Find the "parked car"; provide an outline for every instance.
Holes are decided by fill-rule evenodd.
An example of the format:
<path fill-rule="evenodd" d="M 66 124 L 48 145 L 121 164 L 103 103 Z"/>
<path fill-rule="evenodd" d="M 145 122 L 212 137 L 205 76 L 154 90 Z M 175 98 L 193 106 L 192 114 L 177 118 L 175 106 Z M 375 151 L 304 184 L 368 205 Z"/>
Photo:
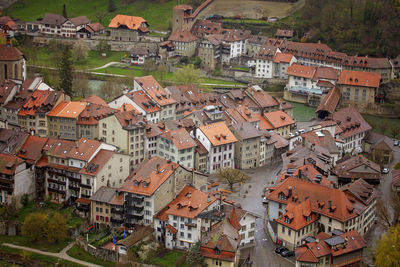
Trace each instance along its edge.
<path fill-rule="evenodd" d="M 398 140 L 394 140 L 394 146 L 399 146 L 399 141 Z"/>
<path fill-rule="evenodd" d="M 263 197 L 262 203 L 265 204 L 269 203 L 268 202 L 267 198 L 265 197 Z"/>
<path fill-rule="evenodd" d="M 290 132 L 289 135 L 289 137 L 294 137 L 295 135 L 294 134 Z"/>
<path fill-rule="evenodd" d="M 280 254 L 284 257 L 290 257 L 295 255 L 294 251 L 286 250 L 284 251 Z"/>
<path fill-rule="evenodd" d="M 278 254 L 280 254 L 284 252 L 284 251 L 288 251 L 288 249 L 284 247 L 279 247 L 275 249 L 275 252 Z"/>
<path fill-rule="evenodd" d="M 387 168 L 383 168 L 382 170 L 382 174 L 388 174 L 389 173 L 389 169 Z"/>
<path fill-rule="evenodd" d="M 305 130 L 303 129 L 301 129 L 297 131 L 301 134 L 305 133 Z"/>

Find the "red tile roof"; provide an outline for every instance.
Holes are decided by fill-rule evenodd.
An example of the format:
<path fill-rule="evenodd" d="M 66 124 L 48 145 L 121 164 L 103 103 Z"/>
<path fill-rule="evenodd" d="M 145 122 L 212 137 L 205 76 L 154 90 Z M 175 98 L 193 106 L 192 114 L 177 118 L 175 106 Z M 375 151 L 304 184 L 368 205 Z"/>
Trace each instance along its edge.
<path fill-rule="evenodd" d="M 206 34 L 215 38 L 214 34 L 220 34 L 222 30 L 222 24 L 220 23 L 207 20 L 197 19 L 199 20 L 196 20 L 191 29 L 191 32 L 196 36 L 200 38 L 205 37 Z"/>
<path fill-rule="evenodd" d="M 83 174 L 92 176 L 96 176 L 98 173 L 106 164 L 112 157 L 115 153 L 114 151 L 107 150 L 101 149 L 96 155 L 93 159 L 90 160 L 85 167 L 81 169 L 80 173 Z"/>
<path fill-rule="evenodd" d="M 317 112 L 322 111 L 326 111 L 331 114 L 335 111 L 338 104 L 341 98 L 341 94 L 339 89 L 337 87 L 333 87 L 333 88 L 329 90 L 328 94 L 325 95 L 323 99 L 320 103 L 316 111 Z"/>
<path fill-rule="evenodd" d="M 197 40 L 198 38 L 188 30 L 176 30 L 172 32 L 168 39 L 169 40 L 175 42 L 193 42 Z"/>
<path fill-rule="evenodd" d="M 161 106 L 169 105 L 171 104 L 175 104 L 176 102 L 170 95 L 153 77 L 154 76 L 149 75 L 149 76 L 138 77 L 134 79 L 143 89 L 146 93 L 149 96 Z"/>
<path fill-rule="evenodd" d="M 118 112 L 118 110 L 111 108 L 110 107 L 97 104 L 90 104 L 86 106 L 86 107 L 80 114 L 78 118 L 77 124 L 80 125 L 97 125 L 99 121 L 100 120 L 104 118 L 108 117 Z"/>
<path fill-rule="evenodd" d="M 292 54 L 282 53 L 276 53 L 274 60 L 274 63 L 290 63 L 293 57 L 293 55 Z"/>
<path fill-rule="evenodd" d="M 141 17 L 132 16 L 117 14 L 111 21 L 108 26 L 110 28 L 123 28 L 125 27 L 131 30 L 139 30 L 143 23 L 144 24 L 148 25 L 146 20 Z"/>
<path fill-rule="evenodd" d="M 258 59 L 273 61 L 278 48 L 274 46 L 268 45 L 263 45 L 260 49 L 258 55 L 255 57 Z"/>
<path fill-rule="evenodd" d="M 81 138 L 80 138 L 76 145 L 67 153 L 67 157 L 87 162 L 93 155 L 95 153 L 102 143 L 99 141 L 91 139 Z"/>
<path fill-rule="evenodd" d="M 308 199 L 298 204 L 292 203 L 288 203 L 285 209 L 286 212 L 280 217 L 275 221 L 278 223 L 288 227 L 296 231 L 300 230 L 306 226 L 311 224 L 318 220 L 318 218 L 314 212 L 312 212 L 311 203 L 310 199 Z"/>
<path fill-rule="evenodd" d="M 10 94 L 12 93 L 14 88 L 16 85 L 13 81 L 9 80 L 2 80 L 0 84 L 0 104 L 2 104 L 6 103 L 7 99 L 8 99 Z"/>
<path fill-rule="evenodd" d="M 354 71 L 348 70 L 343 70 L 340 75 L 339 78 L 338 84 L 342 85 L 346 85 L 359 86 L 368 87 L 379 88 L 380 84 L 381 76 L 379 73 L 369 72 Z"/>
<path fill-rule="evenodd" d="M 166 214 L 171 215 L 188 218 L 195 218 L 217 200 L 215 197 L 204 192 L 196 189 L 192 186 L 186 185 L 173 201 L 171 201 L 168 205 L 169 208 L 164 211 Z"/>
<path fill-rule="evenodd" d="M 333 171 L 338 177 L 343 178 L 351 178 L 355 179 L 362 178 L 367 180 L 372 179 L 381 179 L 381 169 L 379 165 L 369 160 L 360 154 L 356 156 L 348 157 L 344 157 L 338 161 Z M 364 170 L 360 171 L 355 169 L 360 166 L 364 166 Z"/>
<path fill-rule="evenodd" d="M 277 111 L 263 113 L 265 117 L 268 121 L 274 128 L 275 129 L 286 126 L 291 125 L 292 125 L 295 123 L 293 119 L 288 114 L 281 110 L 277 110 Z"/>
<path fill-rule="evenodd" d="M 167 227 L 168 231 L 174 235 L 175 234 L 179 231 L 171 225 L 169 224 L 167 224 L 166 229 Z"/>
<path fill-rule="evenodd" d="M 354 207 L 343 191 L 336 189 L 309 182 L 295 178 L 289 177 L 280 184 L 271 192 L 266 194 L 268 200 L 286 204 L 292 203 L 292 197 L 297 197 L 297 202 L 303 202 L 308 197 L 311 202 L 311 209 L 312 211 L 337 220 L 341 222 L 344 222 L 359 215 L 354 211 Z M 280 196 L 285 196 L 287 200 L 282 199 Z M 330 204 L 331 208 L 328 208 Z"/>
<path fill-rule="evenodd" d="M 392 170 L 392 185 L 398 187 L 400 186 L 400 169 L 398 170 Z"/>
<path fill-rule="evenodd" d="M 292 76 L 305 78 L 310 79 L 312 79 L 317 68 L 313 66 L 306 66 L 295 63 L 288 67 L 286 74 Z"/>
<path fill-rule="evenodd" d="M 161 111 L 161 108 L 149 97 L 142 91 L 135 91 L 127 94 L 128 97 L 144 110 L 145 110 L 146 113 L 150 113 L 157 112 Z"/>
<path fill-rule="evenodd" d="M 48 116 L 66 118 L 78 118 L 78 117 L 82 111 L 86 108 L 87 104 L 86 102 L 73 102 L 63 101 L 55 107 L 47 114 Z"/>
<path fill-rule="evenodd" d="M 181 150 L 196 147 L 196 143 L 193 139 L 185 129 L 180 128 L 178 129 L 171 130 L 160 135 L 162 137 L 169 140 L 174 143 L 178 150 Z"/>
<path fill-rule="evenodd" d="M 277 29 L 277 30 L 275 35 L 279 37 L 284 37 L 289 38 L 293 37 L 293 30 L 281 29 Z"/>
<path fill-rule="evenodd" d="M 0 46 L 0 61 L 17 61 L 23 59 L 24 57 L 23 53 L 17 48 L 12 46 L 9 46 L 2 44 Z"/>
<path fill-rule="evenodd" d="M 98 96 L 93 94 L 94 95 L 89 96 L 82 100 L 82 101 L 87 102 L 92 104 L 96 104 L 108 107 L 108 105 L 102 98 Z"/>
<path fill-rule="evenodd" d="M 211 143 L 213 146 L 217 146 L 225 144 L 237 142 L 238 141 L 236 138 L 226 125 L 225 122 L 217 122 L 210 124 L 206 125 L 199 127 L 199 128 Z"/>
<path fill-rule="evenodd" d="M 36 136 L 30 135 L 25 142 L 18 153 L 17 156 L 23 159 L 27 160 L 27 162 L 32 164 L 37 162 L 42 156 L 42 150 L 45 145 L 47 142 L 47 138 L 44 138 Z"/>
<path fill-rule="evenodd" d="M 121 191 L 133 193 L 141 195 L 150 196 L 174 173 L 176 169 L 179 165 L 177 163 L 171 162 L 157 156 L 144 160 L 127 179 L 121 188 Z"/>
<path fill-rule="evenodd" d="M 333 113 L 331 117 L 336 123 L 340 129 L 341 132 L 340 135 L 342 139 L 350 137 L 360 133 L 368 131 L 372 129 L 372 128 L 364 119 L 354 106 L 349 106 L 339 110 Z"/>
<path fill-rule="evenodd" d="M 272 96 L 266 92 L 262 90 L 261 91 L 257 91 L 257 90 L 251 87 L 250 87 L 245 90 L 246 95 L 250 97 L 252 101 L 256 102 L 256 104 L 262 108 L 266 108 L 270 107 L 279 106 L 279 102 Z"/>
<path fill-rule="evenodd" d="M 14 175 L 17 167 L 22 163 L 25 161 L 21 159 L 16 156 L 2 153 L 0 153 L 0 172 L 1 174 L 10 175 Z"/>

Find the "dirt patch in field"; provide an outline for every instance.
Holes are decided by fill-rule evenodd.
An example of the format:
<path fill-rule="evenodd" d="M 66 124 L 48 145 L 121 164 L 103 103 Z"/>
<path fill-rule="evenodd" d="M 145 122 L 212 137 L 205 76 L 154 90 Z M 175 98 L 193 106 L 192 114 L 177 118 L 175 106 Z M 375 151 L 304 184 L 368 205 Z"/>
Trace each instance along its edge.
<path fill-rule="evenodd" d="M 295 3 L 280 2 L 264 1 L 257 1 L 235 0 L 215 0 L 199 14 L 198 18 L 206 18 L 212 15 L 217 14 L 221 15 L 225 17 L 232 17 L 236 15 L 239 15 L 245 18 L 258 19 L 265 17 L 276 17 L 281 18 L 285 17 L 303 6 L 306 0 L 300 0 Z"/>

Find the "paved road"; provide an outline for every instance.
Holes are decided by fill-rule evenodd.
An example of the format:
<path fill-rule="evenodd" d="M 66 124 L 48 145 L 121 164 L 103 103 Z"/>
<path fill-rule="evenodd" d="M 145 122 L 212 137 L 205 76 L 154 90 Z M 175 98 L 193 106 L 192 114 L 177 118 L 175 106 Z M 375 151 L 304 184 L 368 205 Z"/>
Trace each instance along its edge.
<path fill-rule="evenodd" d="M 36 249 L 30 248 L 31 247 L 20 246 L 8 243 L 3 243 L 2 245 L 9 247 L 15 248 L 28 251 L 39 254 L 55 257 L 73 262 L 84 266 L 95 267 L 100 267 L 102 266 L 83 261 L 73 258 L 68 255 L 67 256 L 67 251 L 74 245 L 74 241 L 67 246 L 60 252 L 59 253 L 55 253 L 47 252 Z"/>
<path fill-rule="evenodd" d="M 266 209 L 262 202 L 263 189 L 267 186 L 271 186 L 270 182 L 275 182 L 277 173 L 281 168 L 281 164 L 277 164 L 271 167 L 263 167 L 246 171 L 250 178 L 249 182 L 242 185 L 240 189 L 240 195 L 236 192 L 227 198 L 232 199 L 237 203 L 240 203 L 243 208 L 261 216 L 262 217 L 256 220 L 256 231 L 255 235 L 256 243 L 256 247 L 244 249 L 241 252 L 242 257 L 247 257 L 248 253 L 250 254 L 255 266 L 260 267 L 269 266 L 274 267 L 278 267 L 294 266 L 294 256 L 289 260 L 278 255 L 274 252 L 275 246 L 269 236 L 265 233 L 263 225 L 264 217 Z M 246 194 L 246 198 L 242 197 Z"/>

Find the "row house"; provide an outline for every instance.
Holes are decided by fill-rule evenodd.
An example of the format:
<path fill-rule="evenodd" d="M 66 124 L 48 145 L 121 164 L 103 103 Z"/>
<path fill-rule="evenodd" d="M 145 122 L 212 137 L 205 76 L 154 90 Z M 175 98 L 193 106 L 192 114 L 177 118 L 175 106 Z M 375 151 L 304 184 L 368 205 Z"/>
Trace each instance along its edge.
<path fill-rule="evenodd" d="M 20 203 L 20 199 L 27 193 L 30 197 L 34 192 L 35 188 L 35 184 L 29 168 L 27 166 L 25 161 L 14 155 L 0 153 L 0 204 L 10 204 L 15 198 L 17 205 Z"/>
<path fill-rule="evenodd" d="M 285 138 L 289 137 L 290 132 L 295 123 L 292 117 L 287 114 L 281 110 L 276 110 L 278 111 L 268 112 L 264 113 L 264 118 L 265 118 L 267 122 L 265 126 L 264 130 L 271 130 Z"/>
<path fill-rule="evenodd" d="M 208 152 L 208 160 L 207 173 L 215 173 L 218 169 L 223 168 L 234 168 L 235 142 L 237 142 L 236 138 L 226 125 L 225 122 L 218 122 L 202 126 L 196 129 L 196 137 L 200 142 L 204 146 Z"/>
<path fill-rule="evenodd" d="M 292 64 L 287 70 L 287 74 L 289 78 L 288 83 L 285 89 L 288 93 L 292 95 L 296 95 L 297 102 L 302 100 L 298 100 L 303 98 L 302 102 L 308 103 L 314 106 L 318 105 L 321 101 L 322 96 L 330 89 L 334 87 L 338 80 L 339 76 L 338 71 L 332 68 L 310 66 L 306 66 L 297 64 Z"/>
<path fill-rule="evenodd" d="M 18 86 L 14 81 L 10 80 L 2 80 L 0 84 L 0 111 L 1 119 L 9 121 L 18 121 L 18 120 L 17 116 L 10 111 L 5 110 L 5 106 L 11 101 L 18 92 Z"/>
<path fill-rule="evenodd" d="M 245 123 L 234 124 L 229 127 L 232 132 L 238 140 L 235 144 L 235 157 L 234 155 L 235 162 L 235 166 L 241 169 L 247 169 L 256 168 L 260 166 L 260 154 L 261 138 L 263 135 L 263 133 L 255 128 L 254 126 L 247 122 L 243 122 Z"/>
<path fill-rule="evenodd" d="M 84 110 L 79 114 L 76 127 L 78 132 L 78 136 L 90 139 L 99 139 L 100 135 L 99 130 L 100 130 L 99 123 L 102 119 L 113 115 L 119 111 L 100 104 L 96 104 L 87 102 L 88 103 Z"/>
<path fill-rule="evenodd" d="M 231 108 L 225 109 L 225 112 L 232 124 L 235 124 L 247 122 L 251 124 L 254 128 L 259 129 L 260 119 L 259 114 L 255 114 L 252 110 L 245 106 L 240 105 L 235 108 Z"/>
<path fill-rule="evenodd" d="M 251 32 L 249 30 L 233 29 L 224 29 L 221 31 L 222 37 L 222 51 L 221 64 L 229 64 L 232 59 L 240 57 L 245 53 L 245 49 L 247 40 L 250 36 Z"/>
<path fill-rule="evenodd" d="M 249 102 L 245 100 L 247 98 L 256 104 L 254 105 L 248 106 L 250 109 L 256 113 L 260 113 L 261 114 L 267 112 L 275 111 L 280 109 L 280 103 L 272 96 L 263 90 L 261 87 L 254 85 L 244 90 L 245 98 L 244 101 Z"/>
<path fill-rule="evenodd" d="M 153 222 L 153 216 L 169 203 L 182 189 L 185 185 L 190 184 L 199 189 L 206 190 L 207 178 L 206 176 L 188 170 L 178 164 L 162 158 L 155 156 L 149 159 L 144 160 L 129 176 L 123 185 L 120 189 L 124 196 L 124 204 L 125 224 L 129 227 L 141 223 L 150 226 Z"/>
<path fill-rule="evenodd" d="M 344 232 L 356 230 L 363 234 L 371 228 L 373 220 L 375 216 L 375 201 L 358 200 L 357 197 L 347 192 L 315 183 L 292 177 L 288 177 L 274 188 L 270 188 L 266 195 L 268 200 L 267 211 L 267 217 L 270 222 L 274 220 L 277 224 L 277 238 L 283 242 L 286 247 L 293 249 L 301 245 L 303 239 L 311 236 L 315 236 L 317 232 L 323 232 L 330 233 L 337 229 Z M 373 188 L 369 188 L 373 199 L 375 195 Z"/>
<path fill-rule="evenodd" d="M 174 46 L 175 50 L 175 55 L 191 57 L 195 55 L 197 46 L 198 38 L 188 30 L 176 30 L 171 33 L 171 34 L 168 40 L 171 41 Z"/>
<path fill-rule="evenodd" d="M 383 84 L 390 82 L 392 74 L 392 66 L 388 58 L 373 58 L 366 56 L 367 57 L 355 56 L 347 56 L 342 63 L 343 65 L 343 70 L 350 70 L 364 72 L 369 72 L 376 73 L 380 74 L 380 82 Z"/>
<path fill-rule="evenodd" d="M 94 225 L 96 229 L 100 229 L 118 227 L 122 225 L 124 221 L 124 208 L 123 210 L 124 200 L 123 195 L 118 189 L 105 186 L 101 186 L 90 198 L 90 214 L 89 221 Z"/>
<path fill-rule="evenodd" d="M 112 18 L 108 26 L 110 30 L 110 38 L 115 41 L 139 41 L 140 37 L 148 33 L 149 33 L 149 28 L 148 30 L 149 25 L 145 19 L 141 17 L 125 15 L 118 14 L 113 18 Z"/>
<path fill-rule="evenodd" d="M 12 154 L 13 155 L 17 154 L 20 149 L 29 136 L 29 134 L 25 132 L 21 131 L 8 129 L 4 128 L 0 128 L 0 153 Z"/>
<path fill-rule="evenodd" d="M 105 33 L 105 27 L 103 26 L 98 22 L 94 23 L 87 24 L 86 26 L 80 28 L 76 33 L 76 37 L 84 39 L 90 39 L 94 36 L 96 36 L 101 35 Z"/>
<path fill-rule="evenodd" d="M 108 117 L 104 118 L 99 121 L 99 139 L 107 143 L 117 146 L 119 150 L 130 155 L 131 159 L 130 166 L 131 170 L 135 166 L 142 162 L 145 157 L 145 135 L 146 123 L 142 115 L 136 115 L 134 111 L 125 111 L 123 112 L 118 112 Z"/>
<path fill-rule="evenodd" d="M 157 123 L 160 119 L 161 112 L 161 108 L 157 105 L 158 104 L 154 101 L 141 90 L 127 93 L 120 96 L 111 101 L 109 104 L 110 107 L 118 109 L 123 108 L 127 106 L 131 106 L 146 118 L 146 120 L 150 122 Z"/>
<path fill-rule="evenodd" d="M 334 169 L 332 169 L 332 174 L 337 177 L 338 183 L 341 185 L 349 183 L 362 179 L 369 183 L 374 185 L 379 184 L 382 178 L 381 175 L 381 169 L 379 165 L 369 160 L 362 155 L 352 156 L 347 155 L 339 160 L 336 165 Z"/>
<path fill-rule="evenodd" d="M 154 60 L 158 58 L 158 47 L 156 43 L 137 43 L 137 45 L 130 50 L 130 63 L 134 65 L 142 65 L 144 64 L 146 59 Z"/>
<path fill-rule="evenodd" d="M 221 61 L 222 36 L 214 34 L 203 38 L 199 40 L 197 46 L 197 55 L 201 60 L 201 68 L 207 71 L 212 71 L 216 69 L 220 63 Z"/>
<path fill-rule="evenodd" d="M 49 124 L 48 123 L 47 116 L 52 109 L 57 106 L 63 101 L 70 99 L 64 93 L 59 91 L 55 91 L 51 89 L 46 90 L 42 90 L 36 89 L 31 95 L 24 105 L 20 109 L 18 112 L 18 124 L 23 128 L 28 131 L 33 132 L 37 135 L 42 137 L 46 137 L 49 135 L 48 128 Z"/>
<path fill-rule="evenodd" d="M 205 226 L 205 220 L 198 216 L 203 212 L 209 211 L 217 207 L 219 201 L 212 195 L 187 185 L 180 192 L 176 197 L 176 198 L 166 203 L 164 208 L 156 214 L 154 224 L 157 240 L 165 243 L 165 247 L 171 249 L 175 248 L 188 249 L 199 240 L 201 240 L 201 235 L 202 227 Z"/>
<path fill-rule="evenodd" d="M 62 101 L 56 106 L 47 114 L 48 132 L 48 136 L 52 138 L 59 138 L 69 140 L 79 140 L 79 133 L 77 125 L 78 120 L 80 115 L 85 109 L 88 103 L 86 102 L 74 102 Z"/>
<path fill-rule="evenodd" d="M 185 129 L 180 128 L 175 130 L 166 131 L 159 136 L 157 140 L 157 146 L 158 156 L 177 163 L 187 168 L 194 168 L 194 155 L 196 143 L 193 139 Z"/>
<path fill-rule="evenodd" d="M 175 106 L 176 102 L 166 90 L 150 75 L 150 76 L 139 77 L 134 79 L 134 85 L 133 92 L 138 91 L 143 91 L 151 100 L 155 102 L 158 107 L 161 108 L 160 115 L 160 120 L 171 120 L 175 119 Z"/>
<path fill-rule="evenodd" d="M 371 72 L 355 71 L 347 70 L 343 70 L 340 74 L 338 82 L 338 86 L 342 95 L 342 99 L 343 103 L 352 104 L 352 103 L 365 105 L 372 104 L 382 99 L 383 99 L 383 95 L 379 95 L 379 91 L 381 76 L 379 73 Z"/>
<path fill-rule="evenodd" d="M 296 260 L 296 267 L 307 266 L 313 267 L 326 266 L 356 266 L 362 264 L 363 250 L 367 245 L 367 244 L 363 237 L 356 231 L 344 232 L 337 230 L 331 235 L 324 233 L 320 233 L 314 237 L 308 237 L 301 246 L 298 247 L 295 252 Z"/>
<path fill-rule="evenodd" d="M 354 106 L 349 106 L 335 112 L 328 118 L 332 119 L 335 125 L 335 137 L 343 142 L 342 146 L 344 153 L 361 153 L 363 145 L 363 140 L 368 133 L 372 128 L 364 119 Z"/>
<path fill-rule="evenodd" d="M 90 20 L 85 16 L 81 16 L 73 18 L 66 18 L 61 15 L 52 13 L 46 13 L 40 22 L 40 30 L 43 34 L 57 36 L 68 37 L 72 38 L 76 37 L 76 33 L 83 28 L 89 24 L 90 24 Z"/>
<path fill-rule="evenodd" d="M 90 20 L 85 16 L 78 16 L 80 17 L 76 17 L 68 19 L 61 25 L 61 35 L 62 37 L 66 37 L 75 38 L 77 34 L 78 31 L 90 24 Z"/>
<path fill-rule="evenodd" d="M 278 141 L 274 138 L 273 134 L 269 132 L 264 130 L 262 135 L 260 138 L 260 147 L 259 154 L 260 152 L 259 161 L 259 166 L 263 166 L 273 162 L 274 161 L 275 151 L 275 144 L 278 144 Z"/>
<path fill-rule="evenodd" d="M 282 53 L 277 47 L 269 45 L 263 45 L 260 49 L 258 55 L 255 56 L 255 76 L 259 78 L 272 79 L 270 78 L 288 79 L 287 70 L 291 65 L 297 61 L 295 57 L 291 54 Z"/>
<path fill-rule="evenodd" d="M 45 178 L 46 194 L 51 200 L 60 203 L 68 201 L 74 202 L 77 198 L 89 198 L 92 193 L 96 191 L 96 186 L 111 184 L 113 182 L 126 177 L 125 175 L 130 172 L 127 168 L 123 171 L 124 165 L 123 160 L 115 160 L 111 170 L 111 165 L 107 164 L 108 166 L 104 168 L 107 162 L 101 167 L 98 163 L 102 160 L 100 156 L 96 157 L 98 153 L 107 154 L 103 150 L 115 151 L 115 147 L 93 140 L 82 138 L 78 141 L 71 141 L 60 139 L 50 139 L 47 144 L 43 147 L 44 155 L 39 166 L 46 168 Z M 100 177 L 95 175 L 93 180 L 89 178 L 90 174 L 85 173 L 84 167 L 86 169 L 92 160 L 97 167 L 88 170 L 93 173 L 101 174 Z M 86 175 L 84 181 L 82 179 L 83 174 Z"/>

